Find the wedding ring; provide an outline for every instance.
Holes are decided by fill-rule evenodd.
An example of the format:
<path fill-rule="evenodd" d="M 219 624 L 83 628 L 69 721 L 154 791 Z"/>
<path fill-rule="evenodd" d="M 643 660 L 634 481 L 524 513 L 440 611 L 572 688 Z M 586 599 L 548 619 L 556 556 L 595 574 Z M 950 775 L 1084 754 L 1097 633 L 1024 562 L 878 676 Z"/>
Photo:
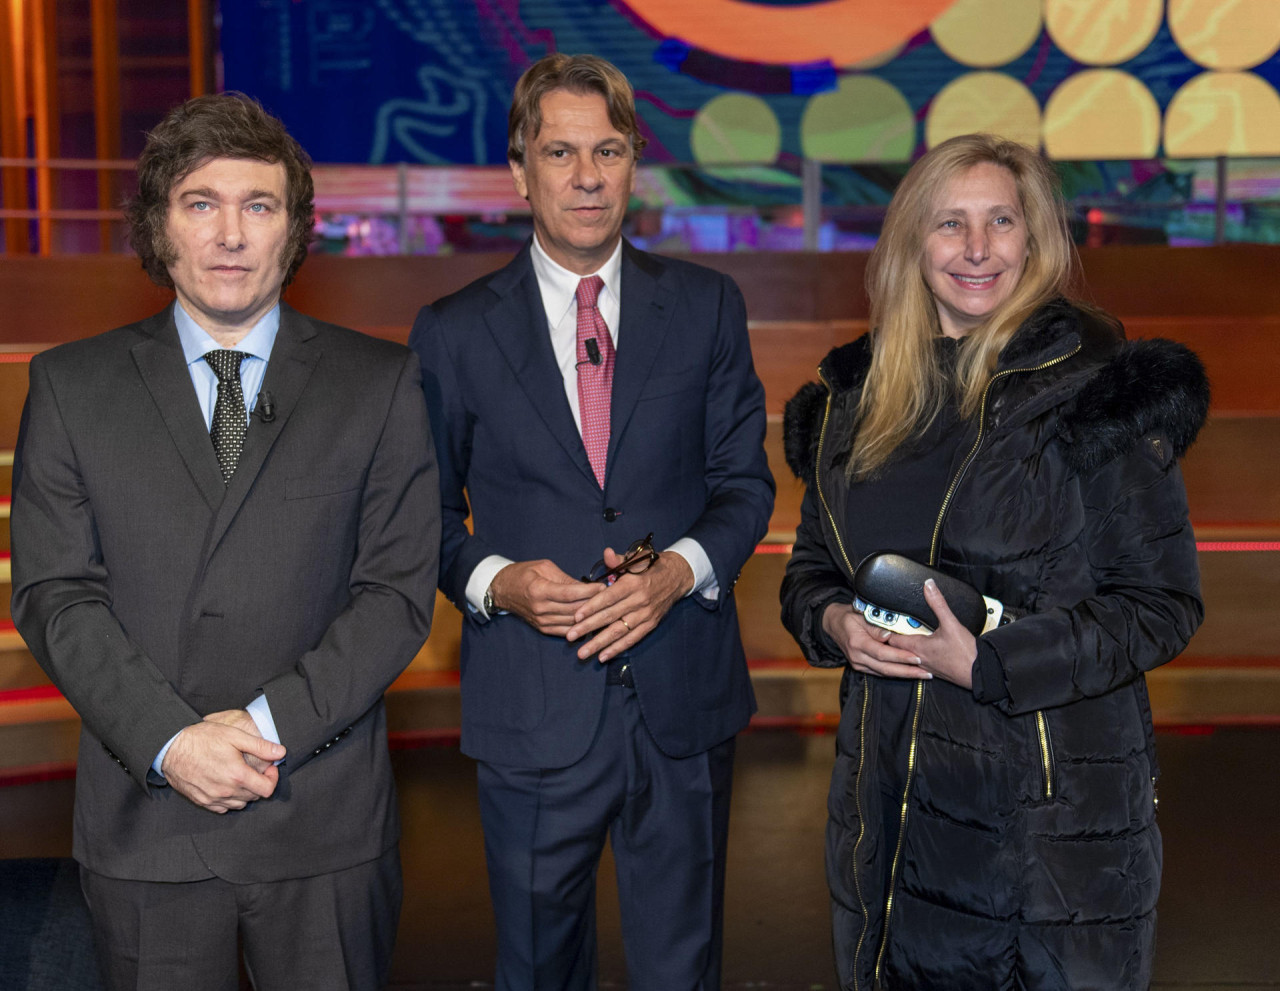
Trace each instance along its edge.
<path fill-rule="evenodd" d="M 628 632 L 631 632 L 631 627 L 627 622 L 625 618 L 620 617 L 619 620 L 626 628 Z"/>

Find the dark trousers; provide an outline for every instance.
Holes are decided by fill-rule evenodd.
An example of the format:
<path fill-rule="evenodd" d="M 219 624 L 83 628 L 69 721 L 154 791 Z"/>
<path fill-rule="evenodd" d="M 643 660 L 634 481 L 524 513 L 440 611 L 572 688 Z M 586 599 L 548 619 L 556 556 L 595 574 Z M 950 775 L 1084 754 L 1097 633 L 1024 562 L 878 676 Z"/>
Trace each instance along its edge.
<path fill-rule="evenodd" d="M 672 759 L 661 752 L 647 732 L 633 688 L 610 685 L 597 733 L 585 757 L 569 768 L 545 770 L 478 764 L 479 793 L 491 893 L 498 930 L 497 988 L 501 991 L 588 991 L 596 986 L 595 875 L 607 833 L 617 868 L 624 947 L 631 991 L 712 991 L 720 986 L 724 876 L 734 745 L 733 738 L 691 758 Z"/>
<path fill-rule="evenodd" d="M 240 956 L 257 991 L 375 991 L 386 984 L 401 902 L 402 885 L 398 848 L 394 847 L 376 860 L 341 871 L 311 877 L 255 884 L 233 884 L 217 878 L 191 882 L 169 883 L 108 878 L 81 867 L 81 884 L 90 907 L 98 957 L 107 988 L 117 991 L 238 991 Z"/>

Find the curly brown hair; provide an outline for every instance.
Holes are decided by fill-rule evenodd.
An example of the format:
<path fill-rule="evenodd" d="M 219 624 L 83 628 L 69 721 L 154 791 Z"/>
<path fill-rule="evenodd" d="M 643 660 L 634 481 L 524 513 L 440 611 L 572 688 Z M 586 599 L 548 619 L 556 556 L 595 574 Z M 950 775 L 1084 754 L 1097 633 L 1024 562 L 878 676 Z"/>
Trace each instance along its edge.
<path fill-rule="evenodd" d="M 150 133 L 137 165 L 138 193 L 126 204 L 125 213 L 130 226 L 129 239 L 153 283 L 170 288 L 174 285 L 168 267 L 176 258 L 176 251 L 165 233 L 170 192 L 179 181 L 215 158 L 245 159 L 283 165 L 286 176 L 286 206 L 289 223 L 288 239 L 282 252 L 283 286 L 289 285 L 306 257 L 314 226 L 314 187 L 311 175 L 311 159 L 278 119 L 266 111 L 258 101 L 238 91 L 197 97 L 171 110 Z"/>

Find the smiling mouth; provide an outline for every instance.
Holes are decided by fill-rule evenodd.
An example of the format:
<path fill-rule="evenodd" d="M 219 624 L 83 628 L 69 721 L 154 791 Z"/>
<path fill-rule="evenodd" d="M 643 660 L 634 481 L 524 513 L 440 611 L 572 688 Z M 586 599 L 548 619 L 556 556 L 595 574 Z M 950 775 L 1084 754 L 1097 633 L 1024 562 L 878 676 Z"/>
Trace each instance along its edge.
<path fill-rule="evenodd" d="M 964 288 L 978 290 L 987 288 L 993 284 L 998 278 L 1000 273 L 984 276 L 966 276 L 953 273 L 949 273 L 952 279 Z"/>

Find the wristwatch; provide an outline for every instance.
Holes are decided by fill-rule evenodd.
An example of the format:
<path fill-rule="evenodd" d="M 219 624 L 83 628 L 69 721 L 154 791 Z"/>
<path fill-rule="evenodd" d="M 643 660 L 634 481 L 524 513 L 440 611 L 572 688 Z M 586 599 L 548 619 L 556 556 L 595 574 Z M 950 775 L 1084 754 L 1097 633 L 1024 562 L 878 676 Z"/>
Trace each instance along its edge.
<path fill-rule="evenodd" d="M 493 595 L 492 582 L 485 592 L 482 601 L 483 608 L 486 615 L 491 616 L 496 612 L 496 606 Z"/>

